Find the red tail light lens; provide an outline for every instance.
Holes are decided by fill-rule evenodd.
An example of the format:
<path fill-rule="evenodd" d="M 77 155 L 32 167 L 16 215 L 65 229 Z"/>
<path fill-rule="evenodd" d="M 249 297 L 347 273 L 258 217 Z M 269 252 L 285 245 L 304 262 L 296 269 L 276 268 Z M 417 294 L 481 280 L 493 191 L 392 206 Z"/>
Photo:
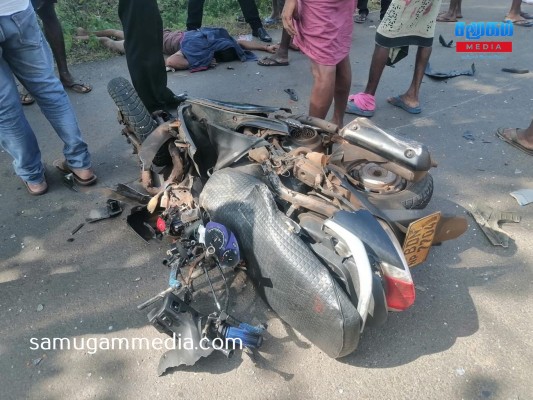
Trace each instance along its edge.
<path fill-rule="evenodd" d="M 414 284 L 412 280 L 406 281 L 389 276 L 384 274 L 384 279 L 386 287 L 386 299 L 389 310 L 394 311 L 401 311 L 405 310 L 414 304 L 415 298 L 416 297 Z"/>

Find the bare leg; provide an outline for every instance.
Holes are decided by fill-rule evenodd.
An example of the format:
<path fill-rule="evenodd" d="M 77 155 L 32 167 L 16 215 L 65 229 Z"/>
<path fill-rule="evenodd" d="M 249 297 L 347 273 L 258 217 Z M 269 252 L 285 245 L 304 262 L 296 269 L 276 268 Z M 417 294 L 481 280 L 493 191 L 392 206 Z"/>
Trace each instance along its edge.
<path fill-rule="evenodd" d="M 279 7 L 278 0 L 272 0 L 272 12 L 270 16 L 270 19 L 279 19 L 280 17 L 280 11 Z"/>
<path fill-rule="evenodd" d="M 55 11 L 54 3 L 50 2 L 44 2 L 43 5 L 37 12 L 43 23 L 44 33 L 49 44 L 57 64 L 60 79 L 64 86 L 72 89 L 80 93 L 86 93 L 90 92 L 92 88 L 85 84 L 78 84 L 68 69 L 64 38 L 62 28 Z"/>
<path fill-rule="evenodd" d="M 509 12 L 505 18 L 514 22 L 521 21 L 527 21 L 526 19 L 521 16 L 521 5 L 522 1 L 520 0 L 512 0 L 511 7 Z"/>
<path fill-rule="evenodd" d="M 439 15 L 437 18 L 437 21 L 442 22 L 455 22 L 459 16 L 460 19 L 462 17 L 461 12 L 461 0 L 451 0 L 450 3 L 448 11 Z"/>
<path fill-rule="evenodd" d="M 350 60 L 348 56 L 340 62 L 336 67 L 334 102 L 334 112 L 332 122 L 340 127 L 344 125 L 343 123 L 345 111 L 347 104 L 352 78 Z"/>
<path fill-rule="evenodd" d="M 372 58 L 369 74 L 368 81 L 364 93 L 374 96 L 377 90 L 378 85 L 384 69 L 386 65 L 389 53 L 389 49 L 378 45 L 376 45 Z"/>
<path fill-rule="evenodd" d="M 237 40 L 237 42 L 243 49 L 252 51 L 255 50 L 264 51 L 270 53 L 275 54 L 279 46 L 280 45 L 274 44 L 270 44 L 268 45 L 264 43 L 260 43 L 256 41 L 241 40 Z"/>
<path fill-rule="evenodd" d="M 420 103 L 419 102 L 419 94 L 420 88 L 426 67 L 430 57 L 432 51 L 432 47 L 419 47 L 417 53 L 416 57 L 415 68 L 412 81 L 410 86 L 408 90 L 402 95 L 400 97 L 404 102 L 404 103 L 410 107 L 418 107 Z M 387 100 L 390 102 L 391 99 Z"/>
<path fill-rule="evenodd" d="M 100 37 L 114 38 L 117 40 L 124 40 L 124 32 L 120 30 L 112 29 L 104 29 L 106 30 L 101 30 L 92 32 L 95 36 Z"/>
<path fill-rule="evenodd" d="M 309 116 L 325 119 L 333 100 L 335 90 L 336 66 L 329 66 L 321 65 L 311 60 L 311 68 L 314 79 L 313 85 L 311 93 L 309 112 Z"/>
<path fill-rule="evenodd" d="M 101 31 L 97 31 L 99 32 L 95 32 L 95 35 L 100 44 L 112 51 L 116 52 L 120 54 L 125 54 L 124 40 L 114 40 L 108 37 L 102 36 L 98 36 L 101 35 Z M 91 36 L 87 35 L 78 35 L 73 38 L 81 41 L 89 41 Z M 122 31 L 117 31 L 120 32 Z"/>

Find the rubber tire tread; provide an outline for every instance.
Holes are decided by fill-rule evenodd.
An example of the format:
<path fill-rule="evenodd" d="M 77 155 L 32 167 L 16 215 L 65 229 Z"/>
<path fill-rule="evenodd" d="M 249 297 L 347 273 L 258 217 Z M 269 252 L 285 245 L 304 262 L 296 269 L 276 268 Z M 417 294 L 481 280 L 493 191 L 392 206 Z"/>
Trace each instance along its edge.
<path fill-rule="evenodd" d="M 424 209 L 432 198 L 434 185 L 432 176 L 428 173 L 420 180 L 413 183 L 409 183 L 405 189 L 397 193 L 379 195 L 375 193 L 363 192 L 363 193 L 374 205 L 378 206 L 389 207 L 393 204 L 401 204 L 406 209 Z"/>
<path fill-rule="evenodd" d="M 108 92 L 111 97 L 122 114 L 125 121 L 133 130 L 140 142 L 142 143 L 154 129 L 158 126 L 156 122 L 152 117 L 142 102 L 134 88 L 128 80 L 122 77 L 116 77 L 109 82 L 107 86 Z"/>

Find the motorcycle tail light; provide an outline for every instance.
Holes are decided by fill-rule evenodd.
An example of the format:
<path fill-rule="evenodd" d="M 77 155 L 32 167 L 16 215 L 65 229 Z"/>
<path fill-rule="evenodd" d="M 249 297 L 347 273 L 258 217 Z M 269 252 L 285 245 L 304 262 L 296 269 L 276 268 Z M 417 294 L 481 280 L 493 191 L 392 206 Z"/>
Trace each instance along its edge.
<path fill-rule="evenodd" d="M 164 220 L 160 217 L 159 216 L 156 222 L 156 227 L 159 232 L 165 232 L 166 228 L 166 224 Z"/>
<path fill-rule="evenodd" d="M 409 268 L 401 247 L 389 226 L 380 220 L 382 226 L 393 244 L 402 262 L 401 266 L 391 265 L 385 262 L 380 263 L 382 273 L 385 284 L 385 292 L 387 304 L 389 311 L 401 311 L 405 310 L 414 304 L 415 298 L 415 289 Z"/>
<path fill-rule="evenodd" d="M 385 289 L 387 306 L 390 311 L 401 311 L 405 310 L 414 304 L 415 298 L 415 288 L 412 279 L 404 279 L 385 274 L 383 276 L 385 283 Z"/>

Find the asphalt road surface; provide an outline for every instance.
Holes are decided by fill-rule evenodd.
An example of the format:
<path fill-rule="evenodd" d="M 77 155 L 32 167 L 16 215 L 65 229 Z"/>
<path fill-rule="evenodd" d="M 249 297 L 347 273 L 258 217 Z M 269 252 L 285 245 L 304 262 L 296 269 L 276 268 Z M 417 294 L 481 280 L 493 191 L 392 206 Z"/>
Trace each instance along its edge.
<path fill-rule="evenodd" d="M 71 232 L 95 208 L 101 207 L 110 193 L 106 188 L 138 178 L 137 160 L 121 136 L 114 105 L 105 88 L 109 79 L 128 75 L 124 56 L 72 67 L 76 76 L 94 86 L 88 95 L 69 94 L 93 154 L 99 184 L 94 188 L 76 193 L 66 188 L 50 163 L 61 155 L 61 143 L 35 105 L 24 109 L 38 136 L 47 169 L 50 192 L 38 198 L 30 197 L 12 170 L 10 156 L 0 152 L 0 399 L 141 399 L 152 398 L 217 399 L 221 398 L 276 399 L 340 398 L 367 399 L 533 399 L 531 371 L 533 365 L 532 322 L 533 205 L 521 207 L 508 193 L 521 188 L 532 188 L 532 158 L 495 138 L 494 132 L 498 126 L 526 127 L 533 116 L 533 73 L 520 75 L 501 72 L 501 68 L 533 68 L 532 28 L 515 27 L 512 54 L 467 57 L 435 43 L 430 65 L 437 70 L 464 69 L 474 62 L 477 74 L 438 82 L 426 77 L 421 90 L 422 114 L 413 116 L 386 103 L 387 97 L 405 92 L 411 78 L 415 54 L 385 71 L 377 95 L 377 111 L 373 121 L 386 130 L 427 144 L 439 165 L 433 172 L 436 190 L 428 209 L 467 215 L 470 226 L 465 236 L 433 249 L 426 263 L 412 270 L 417 289 L 416 305 L 404 313 L 392 314 L 383 328 L 366 330 L 356 353 L 333 361 L 281 321 L 255 293 L 251 282 L 236 281 L 238 292 L 231 309 L 245 320 L 269 322 L 269 329 L 264 346 L 255 358 L 239 353 L 229 360 L 219 353 L 158 378 L 156 368 L 162 350 L 32 350 L 32 339 L 63 337 L 71 339 L 166 338 L 148 325 L 145 313 L 137 312 L 134 306 L 165 288 L 166 270 L 160 265 L 167 245 L 143 242 L 125 225 L 129 207 L 119 218 L 85 226 L 73 236 Z M 292 107 L 294 112 L 307 112 L 311 80 L 308 60 L 300 53 L 290 52 L 290 67 L 268 68 L 252 63 L 234 63 L 201 73 L 180 72 L 169 74 L 169 86 L 177 93 L 186 92 L 192 96 Z M 475 203 L 521 213 L 521 223 L 503 225 L 512 238 L 508 249 L 492 246 L 466 211 Z M 372 14 L 368 23 L 356 26 L 352 49 L 353 93 L 365 87 L 378 15 Z M 463 9 L 464 21 L 502 21 L 510 2 L 487 0 L 475 5 L 467 1 Z M 454 41 L 454 23 L 437 26 L 437 34 Z M 294 88 L 301 100 L 293 103 L 283 89 Z M 533 13 L 533 5 L 522 8 Z M 463 138 L 469 132 L 474 140 Z"/>

